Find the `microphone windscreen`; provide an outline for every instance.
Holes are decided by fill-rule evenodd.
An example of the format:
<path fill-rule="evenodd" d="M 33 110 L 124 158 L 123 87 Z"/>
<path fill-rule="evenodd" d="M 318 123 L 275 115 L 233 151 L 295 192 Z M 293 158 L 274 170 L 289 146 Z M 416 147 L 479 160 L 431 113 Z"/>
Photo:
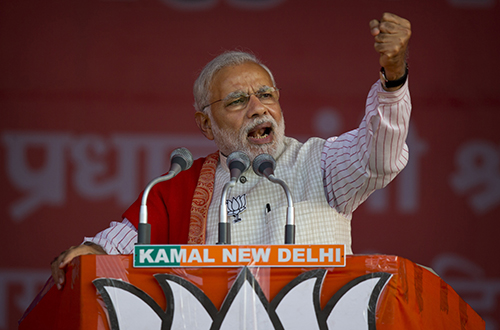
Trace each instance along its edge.
<path fill-rule="evenodd" d="M 266 168 L 271 168 L 273 173 L 276 164 L 275 159 L 270 155 L 264 153 L 257 156 L 254 160 L 252 166 L 255 173 L 260 176 L 263 176 L 263 173 Z"/>
<path fill-rule="evenodd" d="M 174 150 L 171 154 L 171 163 L 176 163 L 180 165 L 183 171 L 188 169 L 192 166 L 193 162 L 193 158 L 191 152 L 187 149 L 183 147 Z"/>
<path fill-rule="evenodd" d="M 233 169 L 238 169 L 240 172 L 240 174 L 246 171 L 250 166 L 250 160 L 248 156 L 243 152 L 239 151 L 235 151 L 229 155 L 226 162 L 228 167 L 230 171 Z"/>

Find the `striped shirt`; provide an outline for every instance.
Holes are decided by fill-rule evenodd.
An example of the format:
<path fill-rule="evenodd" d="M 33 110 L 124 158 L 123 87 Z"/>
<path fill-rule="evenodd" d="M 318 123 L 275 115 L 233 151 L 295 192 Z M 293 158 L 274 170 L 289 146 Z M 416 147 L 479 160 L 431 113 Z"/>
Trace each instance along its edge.
<path fill-rule="evenodd" d="M 343 134 L 338 137 L 331 137 L 325 141 L 321 158 L 321 168 L 323 172 L 323 184 L 328 203 L 346 218 L 351 219 L 353 211 L 377 189 L 385 187 L 405 166 L 408 160 L 408 149 L 405 142 L 408 131 L 411 108 L 411 101 L 409 92 L 408 81 L 399 90 L 392 92 L 383 91 L 379 80 L 372 87 L 367 98 L 364 118 L 358 128 Z M 121 222 L 112 222 L 110 227 L 99 233 L 94 237 L 86 237 L 83 242 L 88 241 L 101 245 L 108 254 L 131 254 L 137 239 L 137 230 L 126 218 Z M 213 189 L 218 189 L 218 182 Z"/>

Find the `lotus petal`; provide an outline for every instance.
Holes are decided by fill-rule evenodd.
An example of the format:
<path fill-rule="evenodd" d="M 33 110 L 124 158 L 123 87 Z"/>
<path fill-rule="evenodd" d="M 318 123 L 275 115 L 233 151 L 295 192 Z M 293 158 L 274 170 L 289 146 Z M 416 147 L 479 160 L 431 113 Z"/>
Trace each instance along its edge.
<path fill-rule="evenodd" d="M 336 294 L 332 298 L 325 308 L 325 310 L 328 316 L 326 322 L 329 330 L 352 330 L 375 329 L 375 315 L 377 302 L 381 291 L 392 276 L 386 273 L 373 273 L 355 279 L 346 285 Z M 330 314 L 327 310 L 331 310 Z"/>
<path fill-rule="evenodd" d="M 121 280 L 107 279 L 98 279 L 93 281 L 106 304 L 108 311 L 111 330 L 160 330 L 165 316 L 163 311 L 151 297 L 141 290 L 130 284 Z"/>
<path fill-rule="evenodd" d="M 199 288 L 186 280 L 174 275 L 166 274 L 157 274 L 155 276 L 163 290 L 166 298 L 169 310 L 173 311 L 171 329 L 184 329 L 197 330 L 210 329 L 213 317 L 218 312 L 213 304 Z"/>

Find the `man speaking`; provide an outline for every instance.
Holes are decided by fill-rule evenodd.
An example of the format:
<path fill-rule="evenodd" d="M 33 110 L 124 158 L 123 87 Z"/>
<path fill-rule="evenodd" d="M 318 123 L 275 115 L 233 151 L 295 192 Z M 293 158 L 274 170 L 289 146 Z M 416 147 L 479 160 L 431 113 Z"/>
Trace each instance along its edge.
<path fill-rule="evenodd" d="M 357 129 L 329 139 L 312 138 L 303 143 L 285 136 L 285 123 L 279 101 L 280 91 L 270 70 L 251 54 L 240 52 L 228 52 L 221 54 L 205 66 L 194 84 L 195 120 L 203 135 L 216 143 L 220 151 L 195 161 L 191 167 L 171 180 L 157 184 L 151 191 L 147 201 L 152 244 L 215 244 L 217 239 L 220 201 L 223 187 L 231 179 L 225 160 L 233 151 L 243 151 L 251 160 L 264 152 L 276 158 L 275 175 L 289 185 L 295 204 L 296 244 L 346 244 L 346 253 L 351 254 L 351 220 L 353 211 L 374 191 L 387 185 L 407 164 L 408 151 L 405 141 L 408 131 L 411 106 L 406 58 L 406 52 L 411 33 L 410 21 L 385 12 L 380 20 L 373 20 L 369 23 L 381 67 L 380 78 L 371 88 L 367 98 L 364 118 Z M 229 218 L 232 222 L 231 233 L 233 244 L 282 244 L 286 215 L 287 199 L 279 187 L 250 170 L 244 172 L 227 197 L 227 204 L 231 205 Z M 59 288 L 63 287 L 65 267 L 74 257 L 85 254 L 131 254 L 136 241 L 141 197 L 124 213 L 122 222 L 112 222 L 110 227 L 91 238 L 85 238 L 84 244 L 66 250 L 52 262 L 52 274 Z"/>

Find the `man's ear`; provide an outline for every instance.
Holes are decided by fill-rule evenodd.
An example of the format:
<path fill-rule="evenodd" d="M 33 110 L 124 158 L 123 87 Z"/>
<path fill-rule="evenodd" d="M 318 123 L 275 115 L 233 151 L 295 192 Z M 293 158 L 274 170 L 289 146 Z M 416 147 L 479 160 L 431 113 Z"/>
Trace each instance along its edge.
<path fill-rule="evenodd" d="M 211 123 L 210 119 L 206 113 L 199 111 L 198 110 L 195 114 L 195 120 L 199 128 L 208 140 L 213 140 L 214 138 L 211 127 Z"/>

